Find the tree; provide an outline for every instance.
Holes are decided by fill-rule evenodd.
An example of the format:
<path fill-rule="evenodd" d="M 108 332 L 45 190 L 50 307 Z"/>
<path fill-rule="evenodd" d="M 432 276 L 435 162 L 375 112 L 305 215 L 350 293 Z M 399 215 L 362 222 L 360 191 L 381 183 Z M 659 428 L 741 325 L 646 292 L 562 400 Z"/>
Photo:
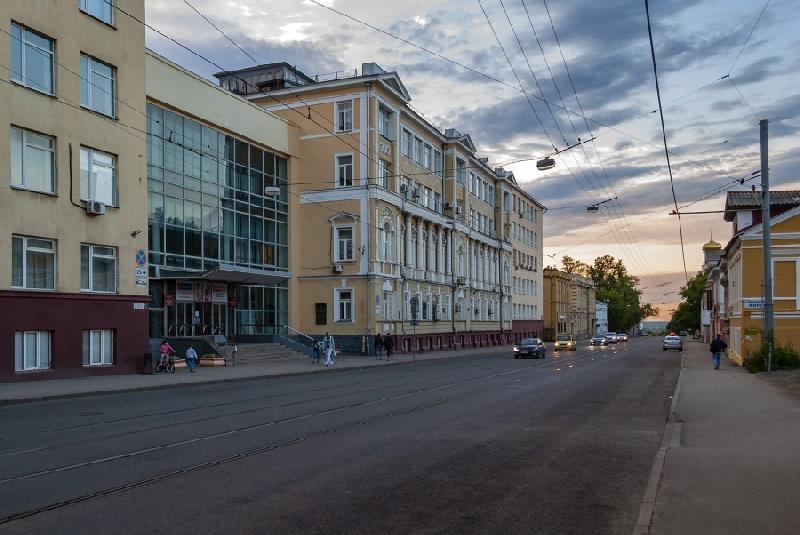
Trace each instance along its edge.
<path fill-rule="evenodd" d="M 591 265 L 585 263 L 567 256 L 562 258 L 563 271 L 580 275 L 591 279 L 595 286 L 596 299 L 608 303 L 608 318 L 609 328 L 613 331 L 627 331 L 643 319 L 657 314 L 658 310 L 648 303 L 642 304 L 640 299 L 642 292 L 638 288 L 639 278 L 630 274 L 621 259 L 617 259 L 609 254 L 596 258 Z"/>
<path fill-rule="evenodd" d="M 670 322 L 667 326 L 667 330 L 680 331 L 688 331 L 699 330 L 701 326 L 701 306 L 705 285 L 707 278 L 707 274 L 703 272 L 699 272 L 688 281 L 686 285 L 681 288 L 680 293 L 683 300 L 672 314 Z"/>

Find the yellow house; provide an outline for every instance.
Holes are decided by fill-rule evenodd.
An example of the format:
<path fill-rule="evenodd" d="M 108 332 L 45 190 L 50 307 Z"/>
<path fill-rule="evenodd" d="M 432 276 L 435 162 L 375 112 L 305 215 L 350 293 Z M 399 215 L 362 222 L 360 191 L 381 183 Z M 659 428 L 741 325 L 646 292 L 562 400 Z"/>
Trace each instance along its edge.
<path fill-rule="evenodd" d="M 544 293 L 544 340 L 553 341 L 558 334 L 570 332 L 570 317 L 571 291 L 570 287 L 572 278 L 570 274 L 551 267 L 544 269 L 543 277 Z"/>
<path fill-rule="evenodd" d="M 0 382 L 133 372 L 140 366 L 147 348 L 147 188 L 145 154 L 145 29 L 135 18 L 144 19 L 144 0 L 120 0 L 118 5 L 132 16 L 118 16 L 112 2 L 97 0 L 32 1 L 8 0 L 0 1 L 0 22 L 5 33 L 0 41 L 0 56 L 6 69 L 0 89 L 0 164 L 4 177 L 0 183 L 0 269 Z"/>
<path fill-rule="evenodd" d="M 729 356 L 740 364 L 754 351 L 759 348 L 763 340 L 763 282 L 764 264 L 760 202 L 761 192 L 728 192 L 725 210 L 725 220 L 733 223 L 734 236 L 728 243 L 721 263 L 725 271 L 722 277 L 729 333 Z M 771 241 L 774 308 L 774 337 L 777 344 L 789 344 L 800 349 L 800 272 L 800 191 L 772 191 L 771 196 Z"/>
<path fill-rule="evenodd" d="M 300 171 L 289 184 L 291 294 L 290 328 L 317 337 L 330 332 L 345 352 L 368 352 L 375 332 L 394 336 L 396 349 L 413 351 L 509 343 L 512 326 L 512 243 L 498 229 L 514 184 L 498 184 L 498 173 L 479 157 L 471 137 L 452 128 L 441 130 L 410 106 L 411 97 L 396 72 L 386 72 L 374 63 L 364 63 L 360 72 L 310 77 L 283 62 L 217 74 L 221 86 L 299 126 Z"/>

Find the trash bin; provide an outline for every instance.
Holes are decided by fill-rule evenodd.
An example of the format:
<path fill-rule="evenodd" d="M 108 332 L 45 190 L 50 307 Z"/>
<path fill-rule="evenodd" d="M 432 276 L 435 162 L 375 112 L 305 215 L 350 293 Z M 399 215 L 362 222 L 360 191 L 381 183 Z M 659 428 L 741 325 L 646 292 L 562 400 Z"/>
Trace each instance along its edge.
<path fill-rule="evenodd" d="M 143 361 L 142 374 L 152 375 L 154 371 L 153 367 L 152 354 L 146 352 L 143 356 Z"/>

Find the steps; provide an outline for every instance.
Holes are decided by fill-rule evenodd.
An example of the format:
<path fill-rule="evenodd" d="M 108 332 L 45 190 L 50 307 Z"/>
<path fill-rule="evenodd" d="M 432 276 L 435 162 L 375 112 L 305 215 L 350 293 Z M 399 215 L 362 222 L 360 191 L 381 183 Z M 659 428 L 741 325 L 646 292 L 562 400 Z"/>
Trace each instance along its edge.
<path fill-rule="evenodd" d="M 308 356 L 288 348 L 278 343 L 257 343 L 241 344 L 237 344 L 238 352 L 236 355 L 235 365 L 259 364 L 273 362 L 300 360 L 309 360 Z"/>

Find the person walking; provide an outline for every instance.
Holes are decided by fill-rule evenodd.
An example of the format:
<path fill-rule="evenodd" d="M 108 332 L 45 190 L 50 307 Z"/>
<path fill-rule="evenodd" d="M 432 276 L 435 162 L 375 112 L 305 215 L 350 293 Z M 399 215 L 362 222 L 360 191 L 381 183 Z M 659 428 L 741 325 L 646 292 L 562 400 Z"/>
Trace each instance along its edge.
<path fill-rule="evenodd" d="M 320 342 L 316 341 L 313 342 L 312 350 L 313 354 L 312 355 L 312 364 L 317 363 L 319 363 L 320 359 L 321 350 L 320 349 Z"/>
<path fill-rule="evenodd" d="M 712 341 L 709 347 L 712 354 L 712 362 L 715 370 L 719 369 L 721 357 L 721 353 L 727 349 L 727 345 L 722 338 L 721 334 L 717 334 L 716 339 Z"/>
<path fill-rule="evenodd" d="M 394 341 L 390 333 L 387 333 L 383 339 L 383 345 L 386 355 L 386 360 L 392 360 L 390 359 L 394 344 Z"/>
<path fill-rule="evenodd" d="M 374 339 L 375 359 L 382 359 L 382 355 L 384 348 L 384 342 L 381 333 L 377 333 Z"/>
<path fill-rule="evenodd" d="M 191 344 L 190 344 L 187 349 L 185 354 L 185 358 L 187 366 L 190 372 L 194 374 L 194 369 L 198 362 L 198 356 L 195 350 Z"/>
<path fill-rule="evenodd" d="M 327 367 L 329 366 L 332 367 L 335 363 L 335 348 L 334 341 L 333 337 L 326 332 L 324 345 L 326 353 L 326 360 L 323 364 Z"/>

